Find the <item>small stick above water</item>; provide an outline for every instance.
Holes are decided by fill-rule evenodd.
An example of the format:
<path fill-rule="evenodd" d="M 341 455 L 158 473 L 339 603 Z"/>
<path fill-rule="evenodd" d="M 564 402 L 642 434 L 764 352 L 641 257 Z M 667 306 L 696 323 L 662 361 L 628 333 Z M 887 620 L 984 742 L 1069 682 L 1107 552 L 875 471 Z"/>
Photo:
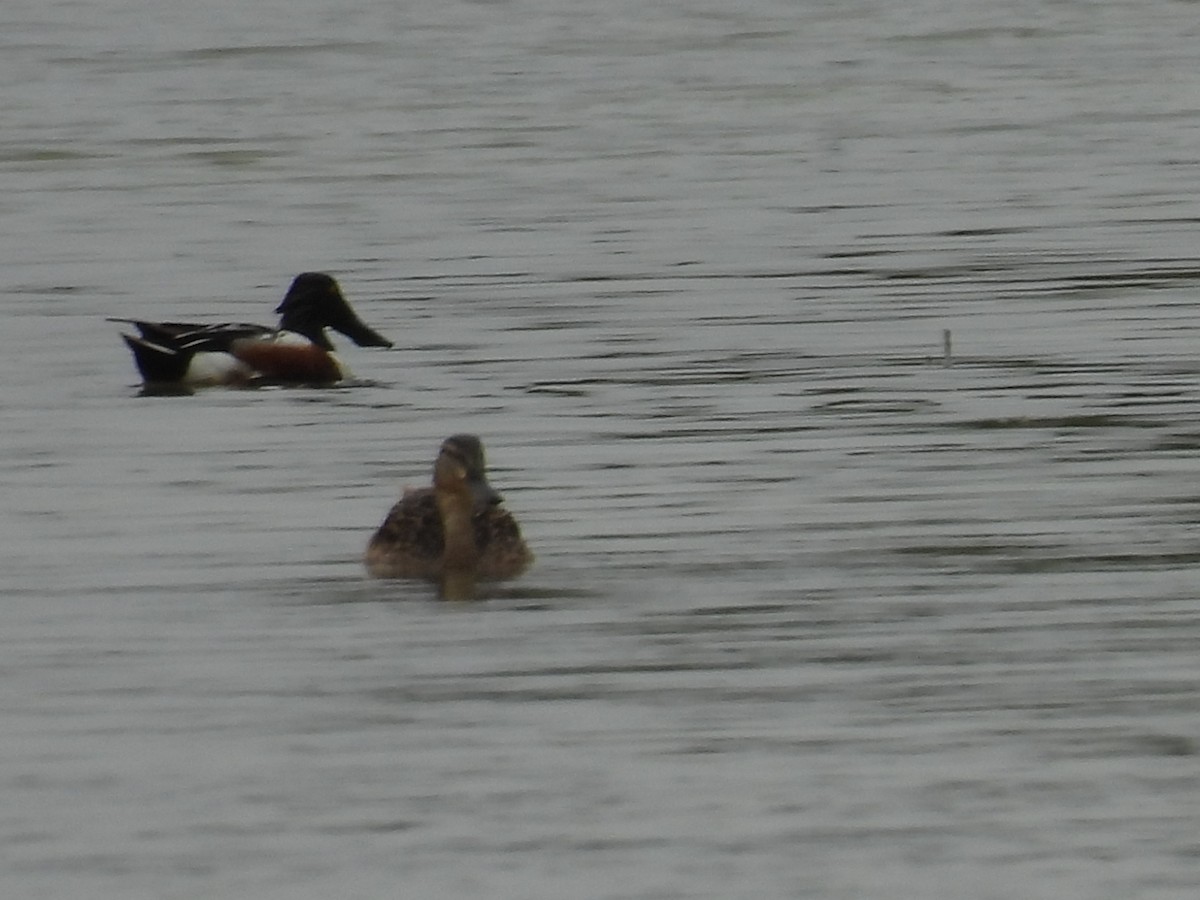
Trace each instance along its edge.
<path fill-rule="evenodd" d="M 950 329 L 944 329 L 942 334 L 943 340 L 943 366 L 948 367 L 952 365 L 952 341 Z"/>

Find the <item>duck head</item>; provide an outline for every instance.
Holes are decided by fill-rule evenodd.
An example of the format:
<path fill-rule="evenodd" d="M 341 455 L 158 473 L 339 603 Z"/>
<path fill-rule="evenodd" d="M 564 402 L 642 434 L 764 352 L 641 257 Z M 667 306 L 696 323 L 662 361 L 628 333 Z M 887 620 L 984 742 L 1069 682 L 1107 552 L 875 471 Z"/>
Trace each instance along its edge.
<path fill-rule="evenodd" d="M 501 504 L 503 497 L 491 487 L 486 478 L 485 469 L 486 465 L 483 447 L 479 438 L 473 435 L 459 434 L 447 438 L 442 444 L 434 466 L 434 486 L 436 491 L 470 495 L 472 508 L 477 511 Z"/>
<path fill-rule="evenodd" d="M 326 273 L 308 272 L 296 276 L 276 311 L 281 317 L 280 328 L 303 335 L 325 350 L 332 350 L 333 346 L 325 332 L 326 327 L 333 328 L 360 346 L 393 347 L 392 342 L 375 331 L 360 320 L 344 297 L 336 280 Z"/>

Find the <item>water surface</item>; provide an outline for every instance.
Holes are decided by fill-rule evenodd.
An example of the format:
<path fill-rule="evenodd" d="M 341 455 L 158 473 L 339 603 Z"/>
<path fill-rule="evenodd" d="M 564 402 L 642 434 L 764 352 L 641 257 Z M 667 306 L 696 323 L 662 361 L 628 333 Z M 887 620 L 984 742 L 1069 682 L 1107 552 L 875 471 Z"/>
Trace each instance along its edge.
<path fill-rule="evenodd" d="M 363 3 L 350 13 L 320 0 L 258 4 L 13 2 L 0 11 L 4 281 L 3 572 L 0 884 L 17 897 L 598 897 L 609 898 L 1191 898 L 1200 882 L 1197 807 L 1197 385 L 1196 16 L 1189 2 L 831 4 L 761 0 L 741 4 Z M 330 270 L 366 320 L 397 343 L 392 351 L 340 348 L 358 376 L 347 387 L 143 397 L 109 315 L 268 321 L 292 274 Z M 360 550 L 404 485 L 424 482 L 441 439 L 462 430 L 485 438 L 493 475 L 539 558 L 531 573 L 474 604 L 441 604 L 427 585 L 368 580 Z"/>

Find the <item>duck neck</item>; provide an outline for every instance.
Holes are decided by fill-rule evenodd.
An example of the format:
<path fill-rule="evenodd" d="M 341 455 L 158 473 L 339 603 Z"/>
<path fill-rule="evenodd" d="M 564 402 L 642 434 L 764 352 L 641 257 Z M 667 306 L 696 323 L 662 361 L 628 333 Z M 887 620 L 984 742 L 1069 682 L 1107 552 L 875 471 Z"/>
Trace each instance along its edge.
<path fill-rule="evenodd" d="M 466 491 L 437 491 L 436 500 L 443 527 L 444 543 L 443 567 L 448 571 L 473 572 L 476 566 L 477 554 L 472 517 L 473 507 L 471 495 Z"/>

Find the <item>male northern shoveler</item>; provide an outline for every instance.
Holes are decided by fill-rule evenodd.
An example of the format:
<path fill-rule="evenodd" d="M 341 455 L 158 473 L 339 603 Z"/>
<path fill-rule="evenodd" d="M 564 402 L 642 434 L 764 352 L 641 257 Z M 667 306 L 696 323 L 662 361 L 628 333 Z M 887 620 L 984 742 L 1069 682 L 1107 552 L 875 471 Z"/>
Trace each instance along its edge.
<path fill-rule="evenodd" d="M 358 319 L 333 277 L 328 274 L 309 272 L 296 276 L 276 312 L 281 317 L 278 328 L 242 323 L 206 325 L 172 322 L 158 323 L 129 319 L 111 319 L 135 325 L 141 336 L 122 335 L 145 382 L 151 385 L 175 385 L 186 388 L 217 385 L 296 384 L 334 383 L 348 376 L 345 369 L 335 355 L 325 327 L 336 329 L 360 346 L 392 347 L 392 343 Z"/>
<path fill-rule="evenodd" d="M 484 450 L 479 437 L 462 434 L 445 439 L 435 462 L 432 488 L 407 489 L 370 540 L 363 560 L 371 574 L 383 578 L 420 578 L 439 582 L 443 596 L 449 599 L 467 599 L 474 596 L 475 581 L 515 578 L 527 569 L 533 559 L 514 517 L 500 505 L 503 499 L 486 480 Z"/>

